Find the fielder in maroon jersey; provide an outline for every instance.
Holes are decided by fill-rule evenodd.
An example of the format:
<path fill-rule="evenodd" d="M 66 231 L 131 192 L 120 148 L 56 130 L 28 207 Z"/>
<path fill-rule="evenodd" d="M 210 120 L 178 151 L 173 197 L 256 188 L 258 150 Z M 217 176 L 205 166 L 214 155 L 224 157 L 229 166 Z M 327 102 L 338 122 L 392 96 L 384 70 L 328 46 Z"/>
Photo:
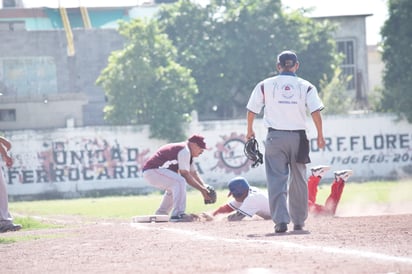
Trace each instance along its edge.
<path fill-rule="evenodd" d="M 193 216 L 185 213 L 186 207 L 186 184 L 188 184 L 201 192 L 205 201 L 211 200 L 207 186 L 198 174 L 194 163 L 193 158 L 200 156 L 206 148 L 206 144 L 203 136 L 197 135 L 193 135 L 185 142 L 167 144 L 159 148 L 155 154 L 147 160 L 143 167 L 143 176 L 149 183 L 155 187 L 165 191 L 161 204 L 155 213 L 157 215 L 171 215 L 170 220 L 176 222 L 189 221 L 193 221 Z"/>

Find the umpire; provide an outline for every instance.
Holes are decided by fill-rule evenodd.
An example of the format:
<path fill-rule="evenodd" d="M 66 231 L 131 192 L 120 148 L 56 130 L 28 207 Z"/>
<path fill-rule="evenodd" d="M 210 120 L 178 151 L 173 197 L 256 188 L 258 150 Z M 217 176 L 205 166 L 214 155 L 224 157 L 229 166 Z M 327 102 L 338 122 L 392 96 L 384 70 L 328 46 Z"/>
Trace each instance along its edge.
<path fill-rule="evenodd" d="M 294 231 L 302 230 L 308 215 L 308 188 L 306 182 L 306 164 L 310 162 L 309 155 L 309 144 L 306 134 L 306 123 L 307 111 L 309 111 L 317 131 L 317 144 L 319 148 L 323 148 L 325 144 L 322 126 L 322 120 L 320 112 L 324 106 L 318 95 L 316 87 L 312 84 L 296 75 L 299 65 L 297 55 L 291 51 L 282 51 L 277 58 L 277 68 L 279 75 L 265 79 L 256 85 L 252 92 L 247 105 L 247 139 L 255 138 L 255 133 L 253 127 L 255 117 L 264 108 L 263 122 L 267 130 L 265 153 L 265 165 L 268 188 L 268 195 L 271 215 L 275 225 L 275 233 L 285 233 L 288 229 L 288 225 L 292 220 Z"/>

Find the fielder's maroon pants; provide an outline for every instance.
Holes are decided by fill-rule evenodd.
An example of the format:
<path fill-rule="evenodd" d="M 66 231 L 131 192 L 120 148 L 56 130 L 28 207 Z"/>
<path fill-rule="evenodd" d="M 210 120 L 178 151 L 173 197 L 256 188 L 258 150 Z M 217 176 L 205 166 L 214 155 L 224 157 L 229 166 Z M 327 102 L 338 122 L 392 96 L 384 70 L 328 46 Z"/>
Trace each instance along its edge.
<path fill-rule="evenodd" d="M 318 189 L 318 185 L 321 179 L 320 177 L 315 176 L 311 175 L 308 180 L 308 198 L 309 211 L 310 213 L 328 215 L 334 215 L 336 211 L 337 206 L 340 200 L 344 187 L 344 182 L 342 179 L 338 179 L 338 181 L 334 180 L 331 186 L 331 192 L 326 201 L 324 206 L 316 204 L 316 197 Z"/>

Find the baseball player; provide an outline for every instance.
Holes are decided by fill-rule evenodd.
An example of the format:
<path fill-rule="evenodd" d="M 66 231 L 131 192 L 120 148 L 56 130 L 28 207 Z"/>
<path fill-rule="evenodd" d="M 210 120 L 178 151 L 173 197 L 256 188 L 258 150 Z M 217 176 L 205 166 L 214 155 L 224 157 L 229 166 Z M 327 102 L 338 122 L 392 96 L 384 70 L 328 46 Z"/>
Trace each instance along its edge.
<path fill-rule="evenodd" d="M 251 217 L 254 215 L 260 216 L 264 219 L 271 219 L 268 197 L 266 193 L 255 187 L 249 185 L 246 179 L 242 177 L 236 177 L 229 182 L 228 185 L 230 191 L 228 196 L 232 195 L 234 200 L 220 207 L 212 213 L 213 216 L 220 214 L 236 211 L 236 212 L 228 216 L 228 221 L 237 221 L 242 220 L 245 216 Z M 334 172 L 335 178 L 331 186 L 331 192 L 324 206 L 316 204 L 316 197 L 319 183 L 321 179 L 328 170 L 330 170 L 330 167 L 325 165 L 319 165 L 311 168 L 312 175 L 307 180 L 309 192 L 308 203 L 309 212 L 315 215 L 335 215 L 336 209 L 341 197 L 345 183 L 354 172 L 351 170 L 342 170 Z"/>
<path fill-rule="evenodd" d="M 185 213 L 186 207 L 186 183 L 200 191 L 205 201 L 211 200 L 207 186 L 200 177 L 193 162 L 193 158 L 200 156 L 206 148 L 203 136 L 197 135 L 193 135 L 185 142 L 167 144 L 159 148 L 153 156 L 147 160 L 143 167 L 143 176 L 149 183 L 155 187 L 165 191 L 162 201 L 155 214 L 158 215 L 167 215 L 171 212 L 170 221 L 175 222 L 193 221 L 193 216 Z"/>
<path fill-rule="evenodd" d="M 340 200 L 345 184 L 349 177 L 353 174 L 353 170 L 345 170 L 335 171 L 334 174 L 335 175 L 334 180 L 331 186 L 331 190 L 330 194 L 327 199 L 324 206 L 316 204 L 316 200 L 318 185 L 320 181 L 323 176 L 330 168 L 329 166 L 325 166 L 321 165 L 321 166 L 312 167 L 311 170 L 312 174 L 308 180 L 308 200 L 309 212 L 315 215 L 335 215 L 336 209 Z"/>
<path fill-rule="evenodd" d="M 259 216 L 264 219 L 271 219 L 268 199 L 266 191 L 262 191 L 256 187 L 250 186 L 246 179 L 242 177 L 236 177 L 229 181 L 228 186 L 230 191 L 228 196 L 233 196 L 233 200 L 215 210 L 212 214 L 214 216 L 225 213 L 236 212 L 228 216 L 228 221 L 239 221 L 246 217 L 251 217 L 255 215 Z"/>
<path fill-rule="evenodd" d="M 19 224 L 13 224 L 13 220 L 8 208 L 8 197 L 5 179 L 3 173 L 3 168 L 0 164 L 0 233 L 11 231 L 16 231 L 21 229 L 23 227 Z M 10 168 L 13 164 L 13 160 L 8 153 L 11 148 L 11 143 L 4 137 L 0 136 L 0 154 L 2 159 L 6 164 L 6 166 Z"/>

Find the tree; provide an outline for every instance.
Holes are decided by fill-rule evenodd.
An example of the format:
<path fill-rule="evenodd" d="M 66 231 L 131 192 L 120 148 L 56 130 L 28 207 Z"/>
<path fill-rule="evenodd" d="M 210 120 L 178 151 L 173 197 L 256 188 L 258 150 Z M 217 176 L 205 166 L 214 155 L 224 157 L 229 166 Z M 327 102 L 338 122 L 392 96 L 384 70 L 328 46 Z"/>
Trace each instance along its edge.
<path fill-rule="evenodd" d="M 348 93 L 346 88 L 351 76 L 347 76 L 347 79 L 343 78 L 342 70 L 338 67 L 337 67 L 331 80 L 327 79 L 327 77 L 321 80 L 320 85 L 321 91 L 320 96 L 325 106 L 325 110 L 321 113 L 328 114 L 346 114 L 354 107 L 350 107 L 353 105 L 353 100 Z"/>
<path fill-rule="evenodd" d="M 285 49 L 292 49 L 297 51 L 302 64 L 298 74 L 318 85 L 325 75 L 330 79 L 333 74 L 333 65 L 337 63 L 333 40 L 331 36 L 332 26 L 328 24 L 315 21 L 306 17 L 301 12 L 283 13 L 280 0 L 239 0 L 211 1 L 211 4 L 204 8 L 187 0 L 182 0 L 175 4 L 161 9 L 158 20 L 162 31 L 166 32 L 179 52 L 178 62 L 186 67 L 190 68 L 199 88 L 199 92 L 196 96 L 196 108 L 199 112 L 199 116 L 205 118 L 227 119 L 240 116 L 244 117 L 244 109 L 252 88 L 256 83 L 274 72 L 276 54 Z M 215 116 L 211 115 L 215 109 Z"/>
<path fill-rule="evenodd" d="M 152 21 L 147 22 L 140 20 L 135 20 L 129 23 L 120 24 L 119 31 L 126 39 L 125 48 L 114 52 L 110 55 L 108 65 L 97 79 L 96 83 L 103 87 L 108 101 L 104 111 L 105 119 L 113 124 L 121 125 L 150 124 L 151 137 L 175 141 L 184 139 L 184 123 L 188 121 L 189 114 L 193 109 L 193 98 L 197 91 L 195 80 L 191 76 L 189 70 L 176 63 L 176 50 L 166 36 L 160 32 L 156 24 Z"/>
<path fill-rule="evenodd" d="M 192 75 L 195 79 L 200 92 L 196 96 L 196 109 L 201 116 L 210 111 L 214 105 L 218 105 L 217 102 L 228 102 L 226 95 L 227 91 L 221 89 L 220 79 L 222 76 L 222 65 L 226 59 L 222 50 L 221 36 L 218 29 L 219 23 L 212 15 L 217 13 L 214 7 L 209 5 L 205 9 L 187 0 L 185 1 L 180 1 L 174 5 L 164 6 L 159 13 L 159 24 L 161 28 L 173 42 L 178 51 L 178 62 L 184 66 L 191 68 Z"/>
<path fill-rule="evenodd" d="M 385 63 L 384 79 L 384 85 L 383 96 L 381 104 L 382 109 L 386 111 L 390 111 L 402 116 L 406 117 L 409 122 L 412 122 L 412 75 L 409 71 L 412 66 L 412 29 L 410 26 L 412 23 L 412 1 L 406 0 L 389 0 L 389 16 L 382 29 L 381 33 L 383 40 L 383 53 L 382 58 Z"/>

